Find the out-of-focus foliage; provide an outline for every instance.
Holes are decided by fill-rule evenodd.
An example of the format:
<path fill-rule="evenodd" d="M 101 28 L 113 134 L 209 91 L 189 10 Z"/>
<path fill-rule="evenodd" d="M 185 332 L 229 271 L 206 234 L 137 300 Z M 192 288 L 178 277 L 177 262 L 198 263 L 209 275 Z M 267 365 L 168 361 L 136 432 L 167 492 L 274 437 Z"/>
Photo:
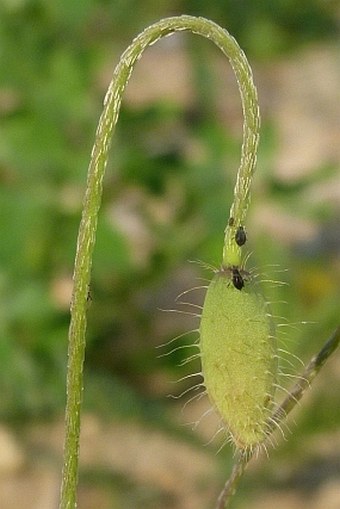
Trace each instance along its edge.
<path fill-rule="evenodd" d="M 336 9 L 336 2 L 326 2 L 302 0 L 297 3 L 292 0 L 278 0 L 274 2 L 270 0 L 264 0 L 260 2 L 254 2 L 250 0 L 219 0 L 211 2 L 188 0 L 189 9 L 199 9 L 200 13 L 215 20 L 228 28 L 234 35 L 248 54 L 266 58 L 276 56 L 280 53 L 296 49 L 298 45 L 321 38 L 333 37 L 337 31 L 337 24 L 333 16 Z"/>
<path fill-rule="evenodd" d="M 313 0 L 265 2 L 233 0 L 213 1 L 72 1 L 4 0 L 0 7 L 0 279 L 1 387 L 0 416 L 7 418 L 50 414 L 63 408 L 66 364 L 68 309 L 73 261 L 88 163 L 96 124 L 109 78 L 108 73 L 133 35 L 159 17 L 183 13 L 207 16 L 227 27 L 254 60 L 274 58 L 313 40 L 332 37 L 336 30 L 336 3 Z M 107 406 L 109 402 L 114 411 L 122 412 L 121 400 L 111 397 L 116 380 L 120 395 L 126 386 L 126 401 L 148 401 L 148 416 L 152 415 L 150 401 L 154 401 L 154 418 L 159 420 L 169 378 L 177 378 L 188 371 L 177 365 L 185 356 L 181 352 L 158 360 L 153 346 L 194 326 L 190 319 L 160 313 L 157 308 L 172 307 L 177 294 L 195 284 L 195 278 L 204 274 L 199 265 L 188 264 L 187 260 L 201 260 L 218 264 L 239 154 L 240 137 L 221 120 L 214 97 L 217 78 L 209 64 L 210 50 L 202 50 L 204 42 L 189 41 L 187 48 L 193 79 L 194 96 L 188 105 L 165 101 L 139 106 L 124 102 L 106 180 L 94 262 L 89 315 L 87 374 L 93 381 L 86 404 Z M 265 238 L 252 240 L 256 253 L 254 263 L 262 266 L 275 262 L 291 268 L 296 277 L 280 297 L 288 301 L 288 320 L 314 317 L 331 328 L 336 318 L 334 282 L 324 265 L 329 256 L 326 241 L 316 253 L 317 265 L 309 261 L 306 251 L 294 252 Z M 270 176 L 270 162 L 275 146 L 275 125 L 265 124 L 260 156 L 265 171 L 258 175 L 264 196 L 299 214 L 299 197 L 311 182 L 307 179 L 286 188 Z M 325 212 L 315 207 L 302 213 L 318 221 Z M 323 329 L 321 325 L 314 330 L 315 348 Z M 323 167 L 314 179 L 322 179 L 326 173 Z M 100 387 L 101 398 L 96 397 L 93 387 Z M 320 299 L 320 289 L 325 292 L 325 299 Z M 107 377 L 108 384 L 97 382 Z M 203 62 L 197 55 L 208 56 Z"/>
<path fill-rule="evenodd" d="M 0 375 L 2 390 L 0 414 L 4 416 L 49 411 L 60 407 L 63 401 L 69 290 L 82 199 L 93 136 L 107 82 L 100 76 L 112 61 L 112 66 L 129 38 L 125 34 L 131 31 L 131 35 L 161 14 L 161 6 L 152 2 L 54 2 L 32 1 L 13 2 L 9 0 L 1 3 L 0 30 L 0 95 L 1 133 L 0 150 L 1 192 L 1 345 L 4 367 Z M 192 234 L 197 209 L 206 209 L 206 215 L 225 216 L 222 204 L 223 190 L 211 201 L 206 193 L 208 184 L 212 191 L 224 180 L 222 167 L 213 170 L 192 168 L 184 159 L 181 138 L 168 141 L 168 132 L 189 131 L 187 113 L 173 106 L 154 105 L 138 111 L 124 107 L 113 158 L 121 175 L 108 173 L 94 267 L 93 297 L 89 363 L 97 358 L 96 367 L 101 371 L 104 358 L 108 369 L 120 366 L 127 378 L 141 369 L 150 352 L 150 314 L 140 307 L 144 294 L 170 274 L 169 270 L 191 255 L 202 236 Z M 138 254 L 108 217 L 110 206 L 132 188 L 136 190 L 137 212 L 144 220 L 147 235 L 145 260 L 141 264 Z M 215 159 L 222 157 L 223 135 L 217 124 L 207 139 L 208 119 L 198 124 L 198 135 L 211 152 L 219 145 Z M 145 205 L 153 199 L 171 209 L 173 197 L 180 202 L 178 208 L 166 221 L 155 221 Z M 121 333 L 125 343 L 109 354 Z M 137 351 L 128 347 L 129 342 L 140 344 Z M 134 325 L 126 339 L 128 323 Z"/>
<path fill-rule="evenodd" d="M 339 23 L 337 2 L 318 0 L 285 1 L 207 0 L 120 0 L 3 0 L 0 4 L 0 266 L 0 418 L 17 419 L 58 415 L 64 404 L 70 290 L 77 233 L 91 147 L 105 92 L 116 60 L 135 34 L 160 17 L 183 13 L 206 16 L 226 27 L 238 40 L 253 63 L 273 61 L 310 43 L 334 38 Z M 198 278 L 211 277 L 202 267 L 187 260 L 220 264 L 223 237 L 240 151 L 241 127 L 240 108 L 238 118 L 225 118 L 216 95 L 222 80 L 212 64 L 216 54 L 207 42 L 188 35 L 180 50 L 188 58 L 191 98 L 137 102 L 124 101 L 105 182 L 89 301 L 89 323 L 86 374 L 85 407 L 112 416 L 149 423 L 177 434 L 178 426 L 169 420 L 169 391 L 178 394 L 191 385 L 188 379 L 172 388 L 169 382 L 200 368 L 179 365 L 187 355 L 185 349 L 159 359 L 155 346 L 198 326 L 191 316 L 159 312 L 159 308 L 173 308 L 176 295 L 203 282 Z M 299 343 L 289 342 L 286 348 L 307 359 L 338 321 L 339 283 L 339 226 L 329 221 L 334 215 L 334 206 L 301 200 L 304 193 L 338 170 L 338 164 L 327 161 L 307 177 L 285 185 L 271 173 L 277 145 L 276 121 L 265 116 L 253 208 L 266 201 L 277 204 L 283 213 L 307 219 L 321 225 L 313 243 L 294 245 L 274 240 L 266 233 L 248 231 L 253 256 L 249 260 L 270 278 L 287 280 L 291 286 L 271 289 L 267 284 L 267 297 L 273 301 L 274 313 L 288 318 L 288 340 L 299 338 Z M 300 429 L 289 442 L 298 450 L 301 433 L 313 432 L 316 414 L 318 430 L 333 429 L 339 421 L 338 391 L 329 390 L 326 401 L 322 392 L 305 414 Z M 291 324 L 302 319 L 318 322 L 315 326 L 295 329 Z M 289 270 L 288 274 L 277 274 L 269 266 L 274 263 Z M 202 298 L 194 295 L 182 298 L 199 304 Z M 162 353 L 173 349 L 171 343 Z M 315 411 L 322 404 L 323 413 Z"/>

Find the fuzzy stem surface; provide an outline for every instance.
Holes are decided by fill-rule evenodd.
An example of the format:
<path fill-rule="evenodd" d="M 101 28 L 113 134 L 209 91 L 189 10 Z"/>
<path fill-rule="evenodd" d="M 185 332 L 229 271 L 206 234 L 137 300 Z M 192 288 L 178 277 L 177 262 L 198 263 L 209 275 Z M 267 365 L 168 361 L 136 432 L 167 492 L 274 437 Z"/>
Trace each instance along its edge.
<path fill-rule="evenodd" d="M 79 229 L 73 278 L 74 284 L 71 305 L 71 318 L 69 332 L 69 338 L 67 380 L 67 396 L 65 418 L 64 458 L 60 502 L 59 509 L 74 509 L 76 505 L 76 493 L 78 474 L 79 453 L 80 419 L 83 385 L 83 369 L 85 354 L 86 317 L 88 293 L 99 210 L 101 202 L 104 173 L 106 168 L 111 140 L 119 114 L 123 93 L 135 65 L 145 49 L 163 37 L 179 31 L 189 31 L 209 39 L 227 56 L 234 71 L 240 91 L 244 116 L 243 139 L 241 158 L 235 189 L 234 202 L 231 208 L 229 221 L 225 233 L 225 241 L 223 255 L 223 265 L 240 265 L 241 259 L 240 247 L 236 244 L 234 239 L 237 226 L 243 224 L 249 203 L 251 178 L 255 167 L 260 124 L 256 90 L 253 83 L 251 70 L 244 54 L 233 37 L 225 30 L 213 22 L 206 19 L 189 16 L 179 16 L 164 19 L 152 25 L 135 38 L 132 43 L 123 54 L 115 70 L 104 101 L 104 106 L 97 129 L 89 167 L 81 222 Z"/>

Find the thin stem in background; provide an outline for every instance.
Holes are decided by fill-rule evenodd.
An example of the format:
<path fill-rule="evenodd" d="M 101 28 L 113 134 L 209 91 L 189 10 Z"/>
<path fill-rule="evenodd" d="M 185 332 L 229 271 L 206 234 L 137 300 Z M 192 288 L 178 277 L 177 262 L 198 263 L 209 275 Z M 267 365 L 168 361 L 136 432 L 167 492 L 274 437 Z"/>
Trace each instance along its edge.
<path fill-rule="evenodd" d="M 238 172 L 231 212 L 235 225 L 230 222 L 226 230 L 223 264 L 239 265 L 241 257 L 239 247 L 234 240 L 236 227 L 244 221 L 250 198 L 250 185 L 255 164 L 259 135 L 259 114 L 256 90 L 253 83 L 251 69 L 244 54 L 233 37 L 225 30 L 211 21 L 190 16 L 180 16 L 161 20 L 148 28 L 136 38 L 123 54 L 116 68 L 104 101 L 104 108 L 99 121 L 89 167 L 86 191 L 81 222 L 79 230 L 74 271 L 74 286 L 71 305 L 71 319 L 69 331 L 68 365 L 67 374 L 67 399 L 66 403 L 64 457 L 60 504 L 59 509 L 74 509 L 76 505 L 76 492 L 78 475 L 80 419 L 83 385 L 83 368 L 85 353 L 85 345 L 87 300 L 99 210 L 101 202 L 103 180 L 112 136 L 118 119 L 123 93 L 135 65 L 145 49 L 159 39 L 175 32 L 187 30 L 211 40 L 228 58 L 236 76 L 240 92 L 244 116 L 243 137 L 241 156 L 241 164 Z"/>
<path fill-rule="evenodd" d="M 339 345 L 340 341 L 340 325 L 325 343 L 323 347 L 311 360 L 305 369 L 298 381 L 293 387 L 282 403 L 274 413 L 268 423 L 269 435 L 274 431 L 279 423 L 284 420 L 289 413 L 295 406 L 302 397 L 306 389 L 309 388 L 312 382 L 329 357 L 332 355 Z M 245 470 L 247 465 L 253 456 L 254 452 L 247 452 L 240 450 L 236 454 L 236 460 L 232 472 L 221 493 L 218 499 L 216 509 L 226 509 L 230 501 Z"/>
<path fill-rule="evenodd" d="M 252 454 L 242 450 L 236 450 L 236 457 L 233 468 L 231 474 L 219 496 L 217 502 L 216 509 L 224 509 L 228 506 L 229 502 L 236 491 L 239 482 L 244 472 L 246 467 L 252 456 Z"/>

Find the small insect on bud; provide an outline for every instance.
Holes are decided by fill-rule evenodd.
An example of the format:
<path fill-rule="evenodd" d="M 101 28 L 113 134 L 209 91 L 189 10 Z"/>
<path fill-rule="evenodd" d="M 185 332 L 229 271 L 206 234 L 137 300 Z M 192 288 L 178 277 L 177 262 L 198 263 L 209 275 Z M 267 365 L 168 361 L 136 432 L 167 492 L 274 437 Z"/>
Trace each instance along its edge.
<path fill-rule="evenodd" d="M 244 286 L 244 281 L 242 276 L 238 268 L 236 267 L 232 267 L 231 271 L 232 273 L 232 280 L 233 284 L 236 289 L 241 290 Z"/>
<path fill-rule="evenodd" d="M 236 291 L 234 277 L 240 271 L 231 266 L 230 270 L 220 270 L 211 282 L 206 295 L 200 325 L 200 345 L 202 368 L 206 390 L 213 407 L 217 410 L 229 431 L 233 441 L 238 448 L 249 450 L 255 450 L 267 437 L 268 423 L 272 410 L 277 373 L 277 352 L 272 321 L 268 313 L 264 298 L 256 292 L 251 280 L 243 291 Z"/>
<path fill-rule="evenodd" d="M 239 226 L 236 232 L 235 236 L 235 240 L 238 246 L 240 246 L 244 245 L 247 239 L 246 233 L 243 226 Z"/>

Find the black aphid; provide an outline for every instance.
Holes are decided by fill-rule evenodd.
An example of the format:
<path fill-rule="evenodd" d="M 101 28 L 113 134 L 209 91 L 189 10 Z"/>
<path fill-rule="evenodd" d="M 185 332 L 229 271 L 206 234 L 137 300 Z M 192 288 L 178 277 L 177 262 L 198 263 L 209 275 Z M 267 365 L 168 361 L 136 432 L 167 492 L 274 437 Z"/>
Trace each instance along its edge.
<path fill-rule="evenodd" d="M 244 226 L 239 226 L 236 232 L 235 236 L 235 240 L 238 246 L 240 246 L 244 245 L 247 239 L 246 233 L 243 227 Z"/>
<path fill-rule="evenodd" d="M 233 284 L 236 289 L 241 290 L 244 286 L 244 280 L 238 268 L 237 267 L 233 267 L 231 268 L 232 276 L 232 280 Z"/>

